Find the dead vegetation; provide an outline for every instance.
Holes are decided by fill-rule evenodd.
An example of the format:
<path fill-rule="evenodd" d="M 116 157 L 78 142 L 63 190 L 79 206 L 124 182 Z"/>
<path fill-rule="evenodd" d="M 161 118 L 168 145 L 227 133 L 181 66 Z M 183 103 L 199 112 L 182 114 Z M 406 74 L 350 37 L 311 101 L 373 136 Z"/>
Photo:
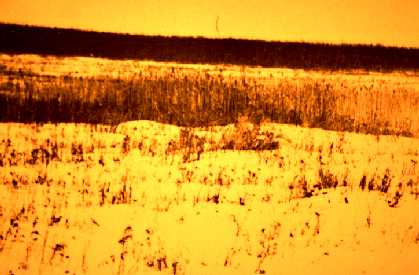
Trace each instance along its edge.
<path fill-rule="evenodd" d="M 0 103 L 3 107 L 0 111 L 1 121 L 30 122 L 79 122 L 113 124 L 133 120 L 150 120 L 182 126 L 195 127 L 235 123 L 243 116 L 247 116 L 251 122 L 258 124 L 263 119 L 275 122 L 342 131 L 349 131 L 380 135 L 418 136 L 419 118 L 416 111 L 419 107 L 419 97 L 417 91 L 417 83 L 408 82 L 395 74 L 390 79 L 380 76 L 349 75 L 353 78 L 360 77 L 362 81 L 347 81 L 343 72 L 332 79 L 325 73 L 319 77 L 315 72 L 308 76 L 278 77 L 258 77 L 244 71 L 239 76 L 222 72 L 224 68 L 210 67 L 204 70 L 189 70 L 174 66 L 157 70 L 150 66 L 124 77 L 96 76 L 50 75 L 19 68 L 9 68 L 0 72 Z"/>

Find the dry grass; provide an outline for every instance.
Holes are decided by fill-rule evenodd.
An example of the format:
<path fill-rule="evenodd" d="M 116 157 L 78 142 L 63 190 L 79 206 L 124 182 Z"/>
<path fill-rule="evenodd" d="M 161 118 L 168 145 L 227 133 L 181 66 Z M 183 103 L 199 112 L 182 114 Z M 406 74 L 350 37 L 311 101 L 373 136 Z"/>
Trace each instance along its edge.
<path fill-rule="evenodd" d="M 419 97 L 417 76 L 385 75 L 346 75 L 342 73 L 332 74 L 315 72 L 301 76 L 287 77 L 280 76 L 275 72 L 266 77 L 259 74 L 269 74 L 269 69 L 258 71 L 259 77 L 252 69 L 248 75 L 243 67 L 240 74 L 233 67 L 224 69 L 211 66 L 192 70 L 181 66 L 163 67 L 144 66 L 131 68 L 131 74 L 120 77 L 100 76 L 72 76 L 72 72 L 59 75 L 42 74 L 42 70 L 30 71 L 24 69 L 19 71 L 13 62 L 2 70 L 0 94 L 0 102 L 3 107 L 0 112 L 1 121 L 38 122 L 77 122 L 115 124 L 125 121 L 136 120 L 150 120 L 183 126 L 197 126 L 224 125 L 237 122 L 239 117 L 247 116 L 250 121 L 258 123 L 263 120 L 341 131 L 350 131 L 373 134 L 417 136 L 419 132 Z M 114 71 L 124 70 L 124 63 L 114 62 Z M 73 60 L 68 58 L 62 66 L 68 66 Z M 42 58 L 33 62 L 43 63 Z M 96 63 L 84 65 L 92 67 Z"/>

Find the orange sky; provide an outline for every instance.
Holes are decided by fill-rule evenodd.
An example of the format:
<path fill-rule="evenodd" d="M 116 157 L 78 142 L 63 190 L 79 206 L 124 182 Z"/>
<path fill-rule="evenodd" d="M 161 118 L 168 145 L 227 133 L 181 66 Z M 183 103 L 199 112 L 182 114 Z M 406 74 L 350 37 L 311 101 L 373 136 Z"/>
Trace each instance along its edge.
<path fill-rule="evenodd" d="M 210 1 L 190 0 L 73 0 L 0 0 L 0 21 L 5 22 L 53 26 L 84 28 L 102 31 L 111 31 L 128 33 L 196 36 L 250 38 L 293 41 L 312 41 L 361 43 L 419 47 L 419 0 L 330 0 L 318 1 L 296 0 L 289 1 L 279 0 L 275 1 L 245 0 L 214 0 Z M 219 32 L 216 31 L 216 20 L 219 16 Z"/>

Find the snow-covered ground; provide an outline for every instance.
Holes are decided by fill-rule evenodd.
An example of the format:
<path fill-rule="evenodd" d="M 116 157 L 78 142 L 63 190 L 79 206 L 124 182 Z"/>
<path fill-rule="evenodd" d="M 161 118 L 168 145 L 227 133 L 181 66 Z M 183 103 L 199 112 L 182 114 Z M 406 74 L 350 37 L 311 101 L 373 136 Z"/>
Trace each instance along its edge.
<path fill-rule="evenodd" d="M 419 163 L 419 139 L 389 136 L 374 136 L 265 123 L 257 131 L 260 136 L 270 132 L 280 148 L 270 150 L 224 150 L 219 145 L 229 136 L 236 140 L 237 129 L 253 126 L 245 124 L 189 130 L 192 136 L 201 143 L 182 144 L 180 128 L 148 121 L 133 121 L 114 127 L 97 125 L 53 124 L 38 125 L 10 123 L 0 124 L 0 182 L 0 274 L 278 274 L 419 274 Z M 204 148 L 200 156 L 183 157 L 199 150 L 197 146 Z"/>

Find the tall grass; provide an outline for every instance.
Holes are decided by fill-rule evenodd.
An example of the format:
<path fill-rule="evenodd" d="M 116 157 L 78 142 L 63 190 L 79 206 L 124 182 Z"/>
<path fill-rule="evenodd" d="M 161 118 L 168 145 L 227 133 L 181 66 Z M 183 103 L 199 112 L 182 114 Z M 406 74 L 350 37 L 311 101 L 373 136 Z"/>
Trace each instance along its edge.
<path fill-rule="evenodd" d="M 317 78 L 298 79 L 294 78 L 268 80 L 244 75 L 239 77 L 211 74 L 196 70 L 188 71 L 171 70 L 160 72 L 146 70 L 127 78 L 54 76 L 44 76 L 26 72 L 15 73 L 3 72 L 0 90 L 0 121 L 33 122 L 78 122 L 116 124 L 122 121 L 144 119 L 184 126 L 222 125 L 236 122 L 240 116 L 246 115 L 253 122 L 264 120 L 344 131 L 352 131 L 375 134 L 390 134 L 410 136 L 419 136 L 419 93 L 414 87 L 380 84 L 369 84 Z"/>

